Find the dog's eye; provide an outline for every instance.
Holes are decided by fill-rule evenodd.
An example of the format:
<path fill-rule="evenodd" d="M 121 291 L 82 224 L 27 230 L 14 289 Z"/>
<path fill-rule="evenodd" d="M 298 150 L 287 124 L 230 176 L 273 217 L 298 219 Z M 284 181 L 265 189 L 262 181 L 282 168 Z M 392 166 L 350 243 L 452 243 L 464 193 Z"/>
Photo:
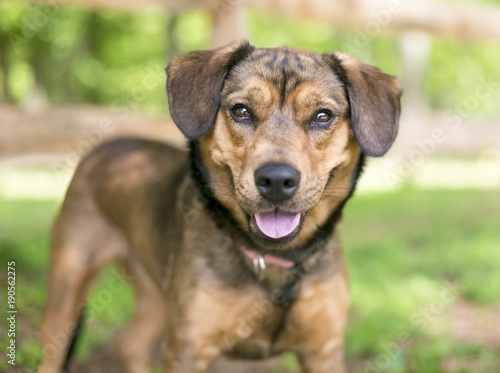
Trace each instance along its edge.
<path fill-rule="evenodd" d="M 329 113 L 325 111 L 320 111 L 322 112 L 317 113 L 314 119 L 315 122 L 320 123 L 325 123 L 329 122 L 332 117 L 333 116 Z"/>
<path fill-rule="evenodd" d="M 326 128 L 331 123 L 334 118 L 334 114 L 329 110 L 324 109 L 319 111 L 314 115 L 310 124 L 310 128 L 313 129 L 319 129 Z"/>
<path fill-rule="evenodd" d="M 232 116 L 235 121 L 240 122 L 250 122 L 253 120 L 251 112 L 249 108 L 244 105 L 240 104 L 236 104 L 238 105 L 233 106 L 230 111 Z"/>

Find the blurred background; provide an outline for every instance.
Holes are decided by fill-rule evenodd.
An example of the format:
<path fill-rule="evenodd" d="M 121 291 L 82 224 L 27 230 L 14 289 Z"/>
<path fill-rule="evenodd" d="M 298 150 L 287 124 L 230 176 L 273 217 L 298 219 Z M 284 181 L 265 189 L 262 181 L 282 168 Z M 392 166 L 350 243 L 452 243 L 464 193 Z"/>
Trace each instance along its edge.
<path fill-rule="evenodd" d="M 17 272 L 17 367 L 8 366 L 4 352 L 0 357 L 0 372 L 34 372 L 41 356 L 39 333 L 44 302 L 50 227 L 74 169 L 80 158 L 106 139 L 127 135 L 161 139 L 182 147 L 186 145 L 168 115 L 164 68 L 172 57 L 194 50 L 211 48 L 245 36 L 258 47 L 289 46 L 323 52 L 341 50 L 399 77 L 405 87 L 400 134 L 391 152 L 381 159 L 371 159 L 354 199 L 346 206 L 342 235 L 350 273 L 352 304 L 346 343 L 349 372 L 500 372 L 500 0 L 185 0 L 84 0 L 0 1 L 0 267 L 2 316 L 6 306 L 7 262 L 15 259 Z M 101 276 L 88 303 L 94 317 L 86 323 L 73 372 L 121 372 L 110 342 L 115 332 L 130 317 L 133 295 L 126 281 L 111 293 L 108 285 L 120 276 L 111 266 Z M 221 361 L 212 372 L 299 372 L 295 357 L 287 354 L 266 363 L 234 363 Z M 0 349 L 6 351 L 5 317 L 0 325 Z"/>

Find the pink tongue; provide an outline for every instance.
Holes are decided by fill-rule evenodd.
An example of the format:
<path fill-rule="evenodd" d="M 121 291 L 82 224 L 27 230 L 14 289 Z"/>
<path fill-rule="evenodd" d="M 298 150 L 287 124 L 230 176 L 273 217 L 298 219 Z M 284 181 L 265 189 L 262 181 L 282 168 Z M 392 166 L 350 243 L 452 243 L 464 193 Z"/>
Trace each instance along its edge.
<path fill-rule="evenodd" d="M 287 213 L 276 209 L 272 211 L 263 213 L 256 213 L 255 216 L 257 225 L 261 231 L 263 233 L 267 236 L 275 239 L 287 236 L 295 230 L 299 224 L 300 220 L 300 213 Z"/>

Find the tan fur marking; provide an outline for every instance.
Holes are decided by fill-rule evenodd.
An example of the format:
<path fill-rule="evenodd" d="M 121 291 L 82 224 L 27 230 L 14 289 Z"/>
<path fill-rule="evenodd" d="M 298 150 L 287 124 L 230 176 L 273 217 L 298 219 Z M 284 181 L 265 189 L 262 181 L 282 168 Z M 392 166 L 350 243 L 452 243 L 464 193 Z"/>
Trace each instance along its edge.
<path fill-rule="evenodd" d="M 285 328 L 277 343 L 277 345 L 300 352 L 299 357 L 304 365 L 307 372 L 322 373 L 329 373 L 337 370 L 331 370 L 338 368 L 341 363 L 343 352 L 343 334 L 347 319 L 347 312 L 349 305 L 348 287 L 344 264 L 341 257 L 343 269 L 328 278 L 318 282 L 307 282 L 303 284 L 300 297 L 290 310 Z"/>

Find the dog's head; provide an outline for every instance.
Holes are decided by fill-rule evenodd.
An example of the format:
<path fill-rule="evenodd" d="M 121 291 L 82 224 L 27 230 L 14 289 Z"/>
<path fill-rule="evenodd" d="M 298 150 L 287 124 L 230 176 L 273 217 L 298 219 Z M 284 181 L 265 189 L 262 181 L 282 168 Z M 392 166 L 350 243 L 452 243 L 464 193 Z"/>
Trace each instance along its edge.
<path fill-rule="evenodd" d="M 303 244 L 340 208 L 352 192 L 356 181 L 361 154 L 380 156 L 387 152 L 397 134 L 402 89 L 397 79 L 342 53 L 320 54 L 282 47 L 274 49 L 257 49 L 244 42 L 209 51 L 193 52 L 176 59 L 169 65 L 167 87 L 171 114 L 175 123 L 188 139 L 196 141 L 197 149 L 207 171 L 205 177 L 211 193 L 230 213 L 239 226 L 259 245 L 285 247 Z"/>

